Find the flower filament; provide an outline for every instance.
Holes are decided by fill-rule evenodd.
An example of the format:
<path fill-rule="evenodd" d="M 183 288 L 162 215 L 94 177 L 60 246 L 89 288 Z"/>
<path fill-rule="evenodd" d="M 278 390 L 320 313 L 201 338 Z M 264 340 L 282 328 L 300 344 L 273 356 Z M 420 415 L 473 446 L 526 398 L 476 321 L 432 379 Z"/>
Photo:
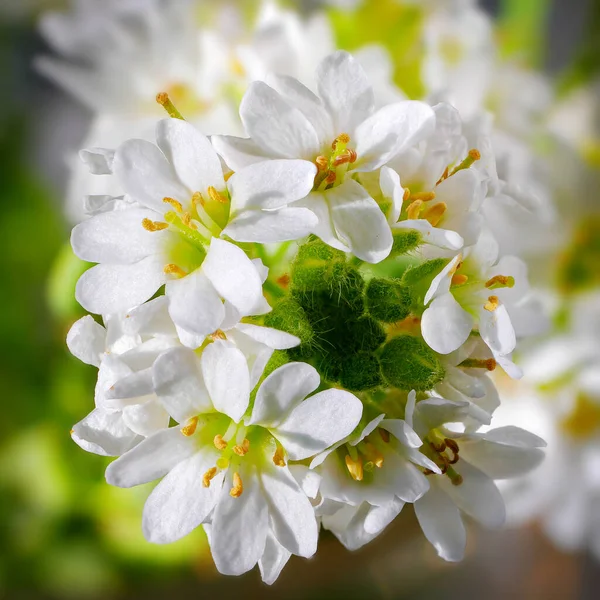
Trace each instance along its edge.
<path fill-rule="evenodd" d="M 356 151 L 347 147 L 350 142 L 350 137 L 346 134 L 342 132 L 333 142 L 331 146 L 331 151 L 328 157 L 324 154 L 316 157 L 315 162 L 317 169 L 313 190 L 316 191 L 323 191 L 332 187 L 337 183 L 341 183 L 346 172 L 350 164 L 354 163 L 357 159 Z"/>

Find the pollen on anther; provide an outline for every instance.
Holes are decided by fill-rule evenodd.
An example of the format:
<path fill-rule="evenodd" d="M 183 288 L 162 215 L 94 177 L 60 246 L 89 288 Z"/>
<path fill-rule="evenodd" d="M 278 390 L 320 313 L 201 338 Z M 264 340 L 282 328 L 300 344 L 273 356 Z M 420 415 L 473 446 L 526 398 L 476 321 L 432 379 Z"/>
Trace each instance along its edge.
<path fill-rule="evenodd" d="M 233 486 L 230 491 L 230 495 L 235 498 L 237 498 L 241 496 L 243 492 L 243 483 L 241 477 L 236 471 L 233 475 Z"/>
<path fill-rule="evenodd" d="M 324 156 L 320 155 L 315 159 L 315 163 L 319 171 L 325 171 L 328 167 L 328 159 Z"/>
<path fill-rule="evenodd" d="M 214 436 L 213 442 L 214 446 L 219 450 L 223 450 L 227 447 L 228 443 L 224 440 L 222 435 L 218 434 Z"/>
<path fill-rule="evenodd" d="M 227 199 L 219 192 L 213 186 L 209 186 L 207 191 L 211 199 L 212 200 L 219 203 L 223 204 L 227 204 Z"/>
<path fill-rule="evenodd" d="M 480 160 L 481 159 L 481 155 L 479 151 L 476 149 L 471 149 L 468 154 L 473 160 L 474 161 Z"/>
<path fill-rule="evenodd" d="M 240 445 L 236 445 L 232 448 L 233 452 L 239 456 L 245 456 L 248 452 L 250 448 L 250 443 L 248 439 L 244 437 L 244 439 Z"/>
<path fill-rule="evenodd" d="M 414 200 L 407 208 L 407 219 L 411 220 L 418 219 L 421 208 L 423 201 L 421 200 Z"/>
<path fill-rule="evenodd" d="M 191 418 L 189 422 L 183 427 L 181 429 L 182 434 L 188 437 L 192 436 L 195 432 L 197 427 L 198 421 L 198 417 L 196 416 L 192 418 Z"/>
<path fill-rule="evenodd" d="M 168 197 L 164 197 L 162 202 L 169 204 L 180 214 L 183 210 L 182 204 L 178 201 L 172 198 Z"/>
<path fill-rule="evenodd" d="M 403 196 L 403 202 L 407 201 L 410 198 L 411 194 L 410 190 L 409 188 L 405 188 Z"/>
<path fill-rule="evenodd" d="M 169 227 L 168 223 L 157 221 L 153 221 L 145 217 L 142 221 L 142 226 L 148 231 L 153 232 L 163 230 Z"/>
<path fill-rule="evenodd" d="M 356 481 L 362 481 L 364 475 L 363 468 L 363 464 L 362 460 L 359 456 L 356 461 L 349 455 L 346 455 L 345 459 L 345 463 L 348 470 L 352 478 Z"/>
<path fill-rule="evenodd" d="M 272 458 L 274 464 L 279 467 L 283 467 L 287 464 L 286 463 L 284 459 L 284 453 L 283 449 L 279 444 Z"/>
<path fill-rule="evenodd" d="M 465 284 L 468 280 L 468 276 L 463 274 L 454 274 L 451 279 L 451 283 L 453 286 L 457 286 Z"/>
<path fill-rule="evenodd" d="M 443 202 L 439 202 L 428 208 L 423 212 L 422 217 L 428 221 L 433 227 L 437 226 L 447 209 L 447 205 Z"/>
<path fill-rule="evenodd" d="M 422 200 L 423 202 L 427 202 L 432 200 L 436 198 L 436 196 L 435 192 L 431 191 L 432 192 L 419 192 L 410 194 L 410 198 L 413 200 Z"/>
<path fill-rule="evenodd" d="M 488 298 L 488 302 L 484 305 L 484 309 L 490 312 L 493 312 L 498 308 L 499 304 L 499 298 L 496 296 L 489 296 Z"/>
<path fill-rule="evenodd" d="M 334 183 L 336 180 L 336 174 L 334 171 L 331 171 L 327 173 L 326 181 L 329 185 L 330 184 Z"/>
<path fill-rule="evenodd" d="M 174 264 L 167 264 L 164 268 L 163 270 L 165 274 L 169 274 L 176 275 L 182 277 L 186 276 L 187 274 L 185 271 L 178 266 Z"/>
<path fill-rule="evenodd" d="M 217 467 L 213 467 L 206 471 L 202 478 L 203 486 L 207 488 L 210 487 L 210 483 L 211 481 L 215 476 L 217 472 Z"/>

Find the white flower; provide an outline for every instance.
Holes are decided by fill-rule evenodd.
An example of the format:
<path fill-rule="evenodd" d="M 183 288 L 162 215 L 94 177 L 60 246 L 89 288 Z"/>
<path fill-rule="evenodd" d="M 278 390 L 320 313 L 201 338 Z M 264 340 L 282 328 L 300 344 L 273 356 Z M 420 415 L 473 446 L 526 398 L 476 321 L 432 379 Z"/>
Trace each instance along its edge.
<path fill-rule="evenodd" d="M 89 316 L 84 317 L 76 322 L 69 331 L 67 341 L 70 351 L 83 362 L 99 367 L 95 398 L 96 408 L 85 418 L 74 426 L 71 435 L 75 442 L 87 451 L 102 455 L 117 456 L 122 454 L 146 436 L 168 426 L 169 416 L 155 396 L 152 378 L 152 364 L 163 351 L 178 345 L 174 327 L 161 313 L 166 313 L 163 296 L 128 313 L 105 317 L 106 329 Z"/>
<path fill-rule="evenodd" d="M 268 538 L 272 537 L 290 553 L 309 557 L 316 551 L 318 528 L 312 504 L 290 472 L 287 461 L 306 459 L 348 435 L 360 420 L 363 405 L 351 394 L 341 390 L 326 390 L 304 399 L 319 386 L 319 376 L 313 368 L 303 363 L 289 363 L 272 372 L 259 387 L 249 418 L 240 421 L 248 407 L 250 384 L 245 358 L 240 350 L 219 339 L 205 349 L 198 364 L 191 353 L 183 354 L 177 350 L 164 354 L 157 362 L 154 375 L 157 392 L 173 418 L 182 425 L 162 431 L 148 438 L 108 467 L 107 482 L 123 487 L 130 487 L 165 476 L 146 501 L 143 526 L 146 537 L 155 543 L 167 543 L 182 537 L 201 524 L 209 522 L 211 550 L 219 571 L 226 574 L 240 574 L 252 568 L 264 555 Z"/>
<path fill-rule="evenodd" d="M 516 427 L 504 427 L 491 430 L 486 433 L 456 434 L 443 426 L 448 423 L 462 420 L 466 415 L 464 405 L 441 399 L 424 400 L 414 404 L 414 393 L 410 394 L 406 412 L 406 421 L 424 441 L 428 456 L 438 465 L 439 470 L 429 475 L 430 490 L 413 504 L 416 515 L 424 534 L 435 548 L 439 556 L 448 561 L 458 561 L 463 558 L 466 542 L 466 533 L 461 514 L 465 513 L 486 527 L 500 527 L 505 521 L 505 508 L 501 495 L 493 480 L 516 477 L 533 469 L 542 461 L 544 454 L 540 448 L 546 444 L 539 437 Z"/>
<path fill-rule="evenodd" d="M 312 231 L 332 247 L 347 251 L 368 262 L 379 262 L 388 255 L 392 244 L 391 232 L 384 216 L 376 202 L 359 182 L 361 173 L 378 170 L 396 154 L 427 136 L 433 128 L 434 116 L 428 105 L 417 102 L 400 102 L 385 106 L 374 113 L 374 94 L 365 72 L 354 58 L 345 52 L 336 52 L 323 60 L 316 71 L 318 97 L 292 77 L 272 76 L 268 83 L 256 82 L 251 85 L 240 106 L 240 115 L 249 139 L 220 136 L 213 137 L 213 143 L 230 167 L 236 171 L 247 165 L 270 158 L 301 158 L 315 163 L 319 169 L 312 192 L 300 205 L 308 208 L 316 214 L 320 222 Z"/>
<path fill-rule="evenodd" d="M 423 314 L 421 324 L 422 334 L 429 347 L 442 354 L 448 354 L 465 343 L 475 326 L 497 360 L 501 361 L 514 350 L 516 343 L 515 330 L 511 321 L 510 311 L 515 310 L 518 314 L 528 288 L 525 264 L 518 258 L 510 256 L 502 257 L 499 261 L 497 242 L 485 231 L 475 245 L 466 249 L 464 253 L 454 257 L 433 280 L 425 296 L 424 302 L 428 307 Z"/>
<path fill-rule="evenodd" d="M 111 169 L 129 198 L 137 203 L 122 210 L 98 214 L 75 227 L 71 239 L 75 253 L 82 259 L 101 263 L 82 275 L 77 287 L 77 298 L 86 309 L 97 313 L 114 313 L 140 304 L 150 298 L 165 282 L 170 314 L 176 326 L 200 336 L 209 334 L 218 328 L 225 315 L 222 299 L 229 301 L 242 315 L 248 315 L 262 299 L 262 284 L 255 267 L 242 250 L 228 242 L 215 238 L 226 224 L 229 202 L 220 161 L 207 139 L 191 125 L 177 119 L 165 119 L 156 126 L 159 147 L 142 140 L 130 140 L 117 149 L 112 160 L 106 161 L 107 153 L 89 152 L 85 159 L 96 169 Z M 301 198 L 312 183 L 315 167 L 306 161 L 273 161 L 267 165 L 252 166 L 230 179 L 233 206 L 275 203 L 279 200 Z"/>

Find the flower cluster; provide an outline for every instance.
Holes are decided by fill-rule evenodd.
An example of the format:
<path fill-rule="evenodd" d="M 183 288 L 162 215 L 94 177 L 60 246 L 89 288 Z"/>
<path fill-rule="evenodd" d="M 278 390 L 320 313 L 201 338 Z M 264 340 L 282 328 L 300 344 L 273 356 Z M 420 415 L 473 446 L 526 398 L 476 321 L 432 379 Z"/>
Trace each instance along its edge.
<path fill-rule="evenodd" d="M 258 564 L 264 581 L 273 583 L 291 555 L 313 556 L 321 525 L 352 550 L 374 539 L 406 505 L 411 503 L 424 534 L 444 560 L 461 560 L 467 543 L 463 514 L 493 528 L 504 523 L 504 503 L 494 481 L 522 475 L 541 462 L 543 440 L 515 426 L 485 429 L 500 401 L 488 373 L 500 367 L 513 378 L 521 375 L 511 357 L 519 336 L 528 331 L 537 311 L 528 294 L 527 269 L 518 257 L 502 254 L 482 206 L 511 183 L 500 179 L 486 126 L 466 125 L 451 104 L 379 98 L 358 59 L 339 50 L 320 60 L 314 80 L 305 85 L 291 75 L 271 74 L 249 85 L 238 108 L 245 137 L 203 134 L 165 92 L 157 97 L 171 117 L 157 122 L 154 142 L 130 138 L 115 149 L 93 148 L 80 153 L 90 172 L 108 178 L 115 194 L 89 195 L 84 202 L 87 218 L 73 228 L 71 242 L 77 257 L 95 264 L 78 281 L 76 295 L 83 308 L 102 317 L 105 327 L 88 315 L 73 325 L 67 340 L 72 353 L 99 369 L 94 411 L 73 428 L 72 437 L 85 450 L 118 458 L 107 468 L 107 482 L 124 488 L 160 479 L 144 508 L 143 529 L 148 541 L 167 544 L 203 525 L 218 569 L 224 574 L 242 574 Z"/>

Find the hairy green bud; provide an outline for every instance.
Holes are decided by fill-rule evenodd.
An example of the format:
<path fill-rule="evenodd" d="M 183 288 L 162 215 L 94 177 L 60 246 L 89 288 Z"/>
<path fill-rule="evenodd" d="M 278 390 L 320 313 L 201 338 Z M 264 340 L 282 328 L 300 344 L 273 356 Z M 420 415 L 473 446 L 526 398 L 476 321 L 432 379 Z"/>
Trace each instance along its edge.
<path fill-rule="evenodd" d="M 366 315 L 356 319 L 349 320 L 339 323 L 338 327 L 333 331 L 328 332 L 324 337 L 330 344 L 338 349 L 345 354 L 361 351 L 373 351 L 380 347 L 386 340 L 386 334 L 382 326 L 370 316 Z"/>
<path fill-rule="evenodd" d="M 346 257 L 344 253 L 329 246 L 317 238 L 316 238 L 300 246 L 291 268 L 291 281 L 292 289 L 301 292 L 319 290 L 327 290 L 330 284 L 336 264 L 345 263 Z"/>
<path fill-rule="evenodd" d="M 437 259 L 429 260 L 417 266 L 409 266 L 404 273 L 401 282 L 407 286 L 414 286 L 425 283 L 428 286 L 436 275 L 445 267 L 449 259 L 439 258 Z"/>
<path fill-rule="evenodd" d="M 406 254 L 416 249 L 422 242 L 422 236 L 417 230 L 401 229 L 393 231 L 393 244 L 390 256 L 398 256 Z"/>
<path fill-rule="evenodd" d="M 264 321 L 264 325 L 276 329 L 281 330 L 296 336 L 301 340 L 300 346 L 290 349 L 289 352 L 292 359 L 297 360 L 312 356 L 315 335 L 312 327 L 304 310 L 300 304 L 293 299 L 288 297 L 282 300 L 275 305 L 272 311 L 265 316 Z"/>
<path fill-rule="evenodd" d="M 399 279 L 385 279 L 375 278 L 369 281 L 366 291 L 366 299 L 367 309 L 372 317 L 380 321 L 387 323 L 392 323 L 403 320 L 409 315 L 412 302 L 412 295 L 409 287 L 403 285 Z"/>
<path fill-rule="evenodd" d="M 378 387 L 383 384 L 383 379 L 378 358 L 372 352 L 358 352 L 348 356 L 343 360 L 341 372 L 339 380 L 341 385 L 348 390 L 353 391 L 364 391 Z"/>
<path fill-rule="evenodd" d="M 392 386 L 405 391 L 415 390 L 420 391 L 430 390 L 445 377 L 445 372 L 437 354 L 420 338 L 408 335 L 403 335 L 394 338 L 384 345 L 380 355 L 381 372 L 388 383 Z"/>

